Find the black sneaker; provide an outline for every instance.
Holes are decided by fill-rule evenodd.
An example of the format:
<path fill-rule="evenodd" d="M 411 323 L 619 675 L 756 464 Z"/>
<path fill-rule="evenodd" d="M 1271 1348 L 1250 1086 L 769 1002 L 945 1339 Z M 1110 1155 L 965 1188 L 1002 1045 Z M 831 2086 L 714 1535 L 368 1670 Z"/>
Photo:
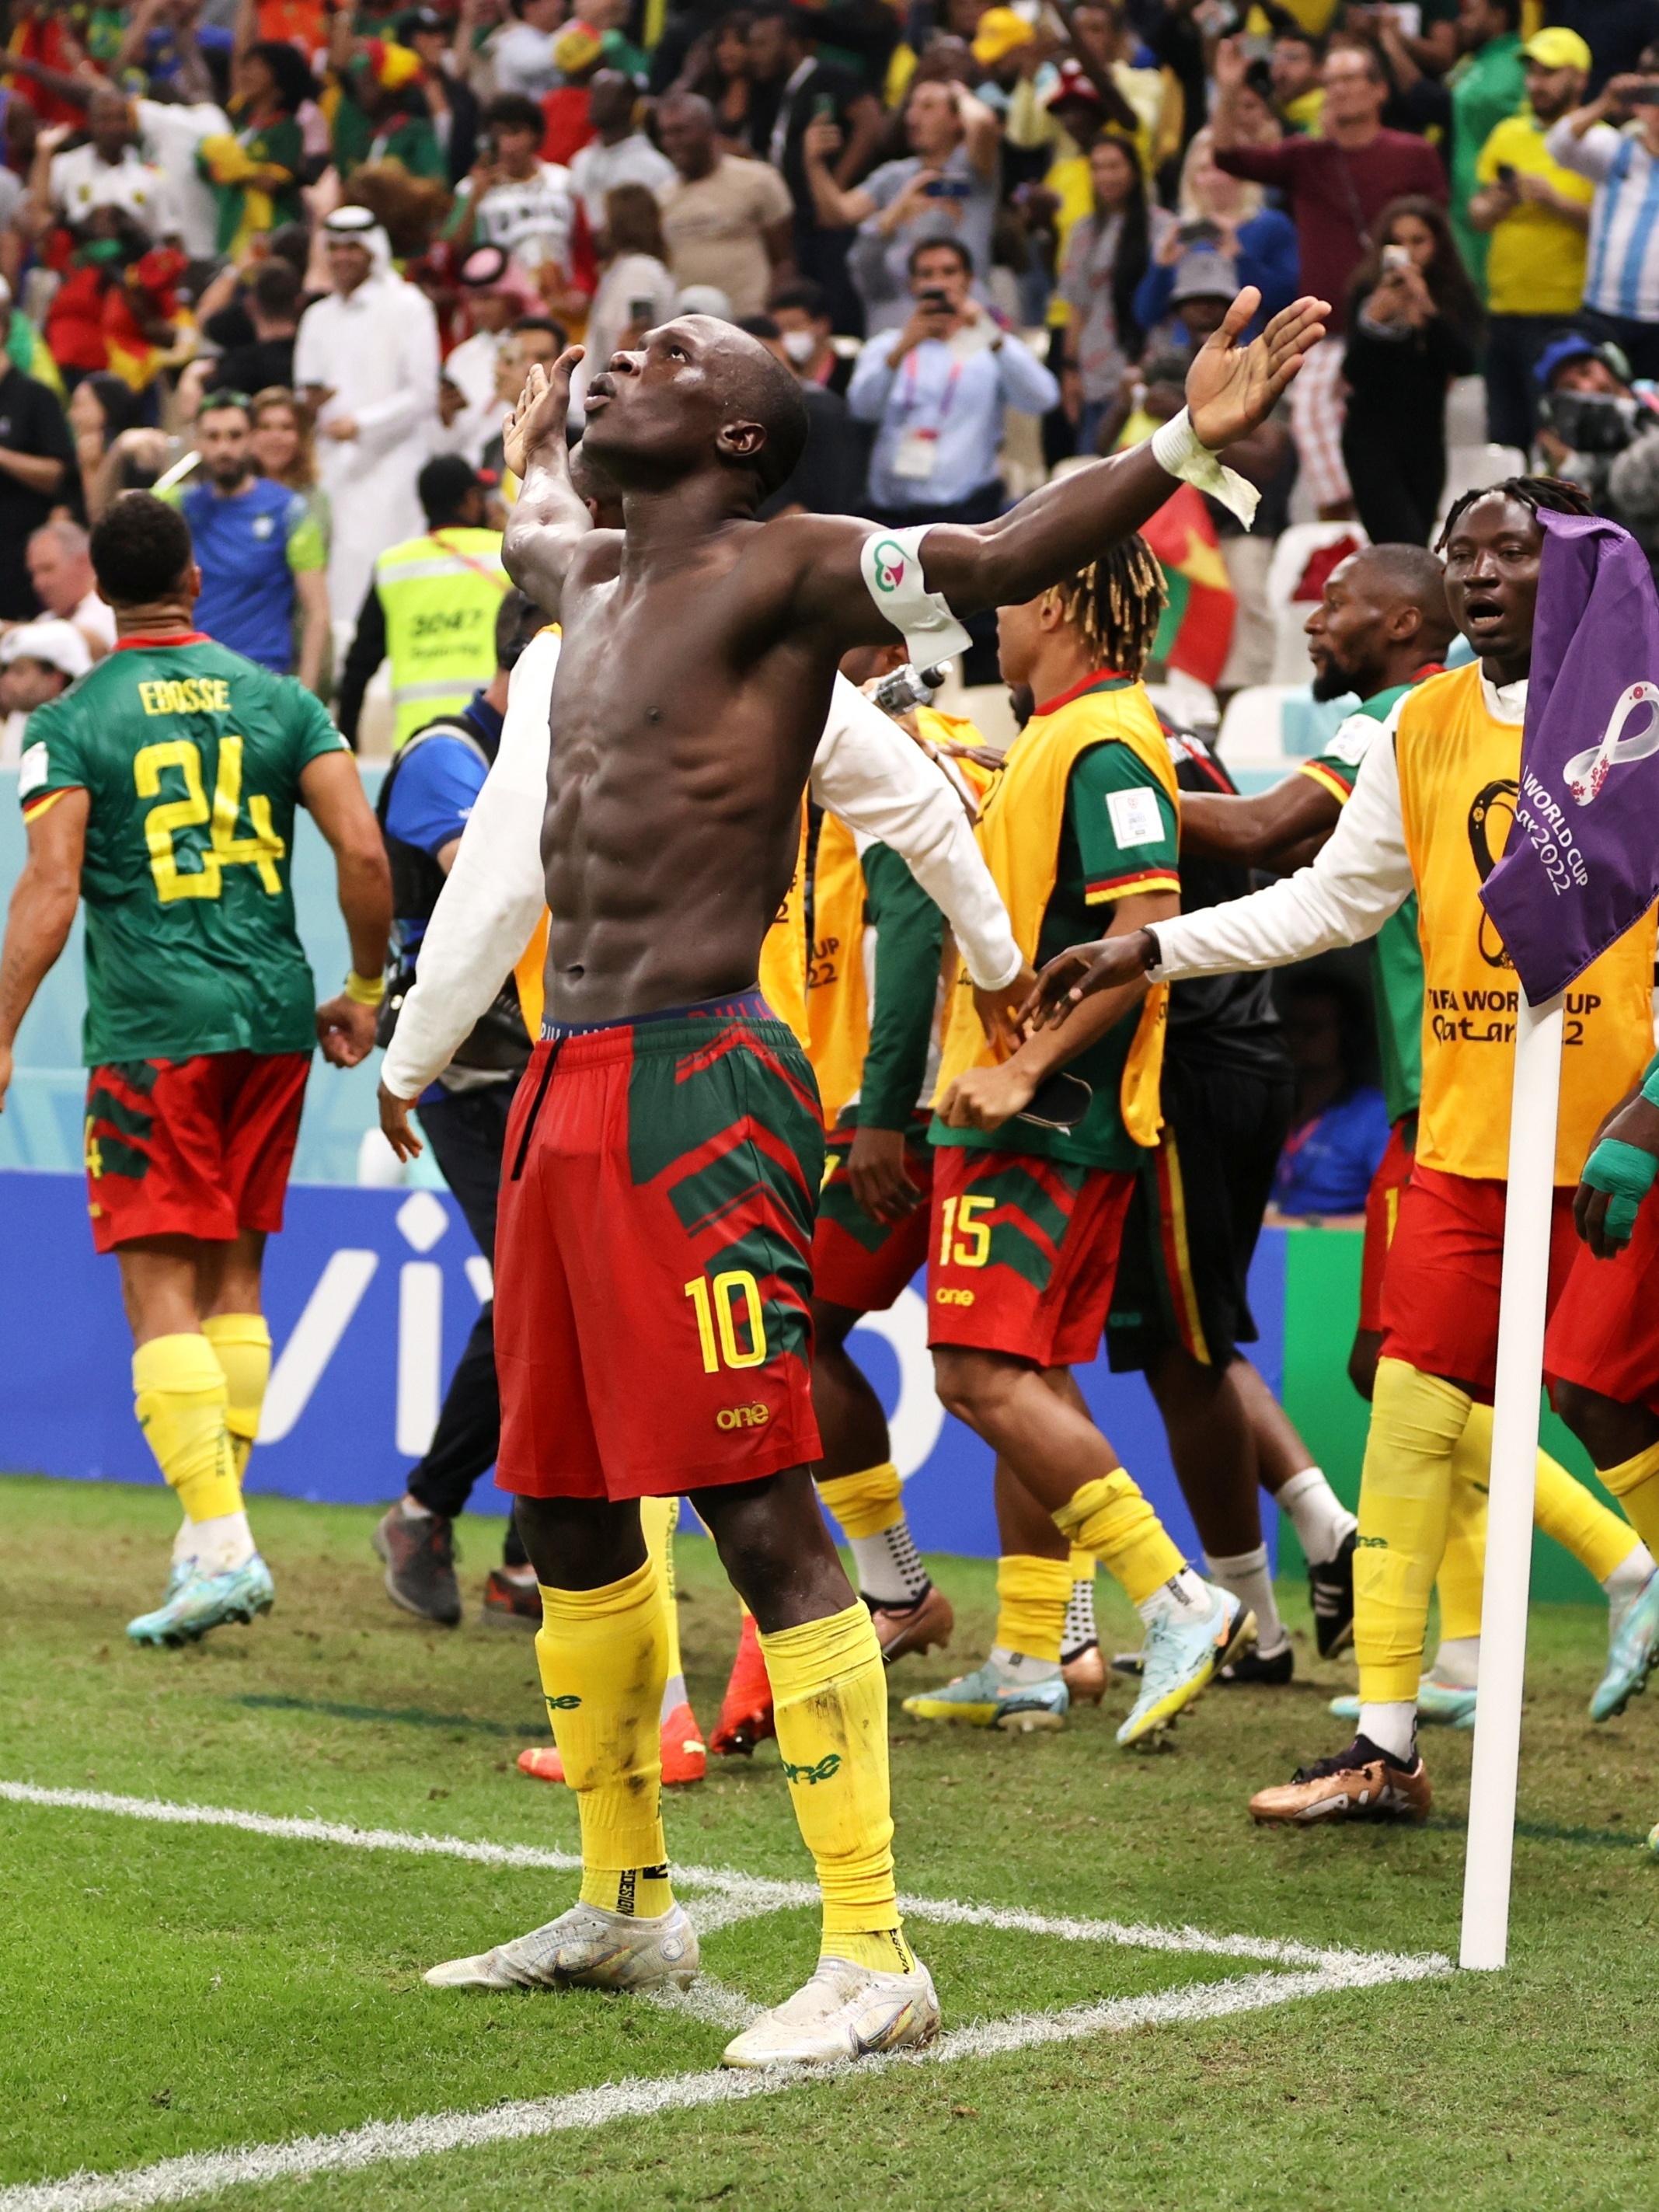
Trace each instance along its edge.
<path fill-rule="evenodd" d="M 1254 1645 L 1249 1647 L 1219 1669 L 1215 1678 L 1218 1685 L 1274 1686 L 1288 1685 L 1293 1678 L 1293 1650 L 1288 1639 L 1281 1650 L 1264 1658 Z"/>
<path fill-rule="evenodd" d="M 371 1539 L 374 1549 L 386 1564 L 384 1586 L 394 1603 L 414 1614 L 440 1625 L 456 1626 L 462 1617 L 462 1601 L 455 1571 L 453 1521 L 437 1513 L 411 1517 L 397 1503 L 380 1520 Z"/>
<path fill-rule="evenodd" d="M 1353 1561 L 1358 1530 L 1346 1536 L 1334 1560 L 1309 1565 L 1309 1578 L 1318 1653 L 1322 1658 L 1330 1658 L 1347 1649 L 1352 1642 L 1354 1613 Z"/>

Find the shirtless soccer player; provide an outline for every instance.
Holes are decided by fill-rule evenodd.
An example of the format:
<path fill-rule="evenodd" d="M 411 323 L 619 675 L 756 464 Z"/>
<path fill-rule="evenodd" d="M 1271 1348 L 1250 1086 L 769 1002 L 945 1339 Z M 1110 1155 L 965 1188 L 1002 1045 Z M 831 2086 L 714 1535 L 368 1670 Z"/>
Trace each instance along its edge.
<path fill-rule="evenodd" d="M 1271 966 L 1369 936 L 1415 891 L 1425 982 L 1419 1134 L 1382 1281 L 1382 1337 L 1361 1489 L 1354 1595 L 1360 1708 L 1354 1741 L 1250 1803 L 1261 1820 L 1425 1818 L 1431 1790 L 1415 1738 L 1416 1698 L 1431 1590 L 1444 1551 L 1455 1457 L 1476 1405 L 1490 1405 L 1494 1377 L 1513 1046 L 1503 1006 L 1514 971 L 1477 896 L 1516 784 L 1542 542 L 1540 507 L 1583 508 L 1574 487 L 1519 478 L 1455 504 L 1443 538 L 1449 609 L 1480 656 L 1476 665 L 1430 678 L 1406 695 L 1391 739 L 1367 751 L 1340 823 L 1312 866 L 1247 900 L 1060 958 L 1042 981 L 1046 1003 L 1062 1009 L 1131 974 Z M 1600 1121 L 1638 1079 L 1651 1053 L 1652 915 L 1594 963 L 1571 994 L 1562 1076 L 1550 1282 L 1553 1305 L 1573 1261 L 1571 1195 Z"/>
<path fill-rule="evenodd" d="M 351 755 L 318 701 L 292 678 L 273 676 L 192 629 L 201 578 L 184 519 L 147 493 L 121 495 L 91 534 L 97 590 L 115 612 L 116 649 L 28 723 L 18 781 L 29 840 L 0 956 L 0 1100 L 4 1099 L 16 1030 L 85 900 L 87 924 L 86 1158 L 94 1244 L 116 1255 L 134 1346 L 132 1379 L 137 1421 L 185 1513 L 161 1607 L 128 1625 L 137 1644 L 178 1645 L 270 1607 L 274 1589 L 243 1511 L 242 1476 L 256 1434 L 271 1353 L 260 1297 L 263 1246 L 281 1219 L 313 1042 L 336 1066 L 356 1065 L 371 1049 L 392 908 L 386 859 Z M 296 806 L 305 805 L 334 851 L 353 963 L 344 994 L 313 1009 L 313 981 L 296 932 L 289 872 Z"/>
<path fill-rule="evenodd" d="M 1247 349 L 1235 343 L 1256 301 L 1247 291 L 1192 367 L 1190 410 L 1148 445 L 1053 484 L 995 523 L 895 535 L 842 517 L 751 518 L 799 456 L 806 418 L 795 382 L 758 341 L 708 318 L 677 319 L 599 371 L 586 395 L 586 440 L 624 497 L 624 530 L 599 532 L 569 480 L 564 432 L 573 353 L 529 381 L 520 410 L 528 465 L 503 552 L 514 580 L 563 625 L 543 844 L 550 914 L 545 1023 L 509 1128 L 497 1258 L 503 1437 L 497 1480 L 519 1498 L 520 1524 L 544 1594 L 539 1650 L 558 1747 L 581 1805 L 582 1899 L 546 1929 L 433 1972 L 444 1984 L 636 1986 L 693 1976 L 697 1939 L 670 1887 L 659 1812 L 657 1722 L 664 1663 L 661 1619 L 640 1528 L 640 1497 L 689 1492 L 759 1627 L 791 1796 L 825 1897 L 823 1959 L 807 1986 L 729 2045 L 728 2063 L 823 2063 L 926 2039 L 939 2017 L 931 1981 L 902 1937 L 892 1867 L 883 1664 L 869 1611 L 856 1601 L 825 1530 L 809 1470 L 820 1449 L 810 1402 L 810 1244 L 823 1150 L 817 1095 L 800 1048 L 753 992 L 763 942 L 798 863 L 800 802 L 842 653 L 908 628 L 929 647 L 959 613 L 1031 597 L 1158 508 L 1178 466 L 1215 480 L 1214 451 L 1262 417 L 1322 328 L 1318 302 L 1298 302 Z"/>

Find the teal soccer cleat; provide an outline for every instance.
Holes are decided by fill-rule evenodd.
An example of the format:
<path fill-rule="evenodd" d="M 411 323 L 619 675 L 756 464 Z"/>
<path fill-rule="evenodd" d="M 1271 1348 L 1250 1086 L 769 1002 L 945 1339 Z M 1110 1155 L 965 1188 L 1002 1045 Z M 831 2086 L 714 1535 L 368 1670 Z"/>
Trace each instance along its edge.
<path fill-rule="evenodd" d="M 1420 1678 L 1416 1696 L 1419 1723 L 1467 1730 L 1474 1728 L 1478 1692 L 1473 1688 L 1441 1683 L 1431 1673 Z M 1349 1694 L 1331 1700 L 1328 1710 L 1338 1719 L 1357 1723 L 1361 1705 L 1357 1695 Z"/>
<path fill-rule="evenodd" d="M 1623 1712 L 1631 1697 L 1644 1690 L 1650 1673 L 1659 1662 L 1659 1570 L 1655 1570 L 1611 1628 L 1607 1666 L 1591 1698 L 1589 1710 L 1592 1720 L 1599 1723 Z"/>
<path fill-rule="evenodd" d="M 1070 1694 L 1061 1673 L 1030 1684 L 1011 1680 L 988 1658 L 979 1668 L 936 1691 L 915 1694 L 902 1700 L 904 1711 L 930 1720 L 951 1721 L 1017 1733 L 1060 1729 L 1069 1709 Z"/>
<path fill-rule="evenodd" d="M 1149 1626 L 1142 1650 L 1141 1688 L 1129 1715 L 1117 1731 L 1116 1742 L 1127 1748 L 1163 1731 L 1201 1694 L 1219 1668 L 1255 1637 L 1255 1613 L 1231 1593 L 1206 1583 L 1212 1602 L 1204 1613 L 1188 1618 L 1163 1613 Z"/>
<path fill-rule="evenodd" d="M 141 1646 L 177 1648 L 199 1639 L 210 1630 L 230 1621 L 250 1625 L 256 1614 L 269 1611 L 274 1601 L 274 1585 L 268 1568 L 257 1552 L 238 1568 L 213 1574 L 204 1574 L 194 1562 L 174 1562 L 161 1607 L 130 1622 L 125 1632 L 130 1640 Z"/>

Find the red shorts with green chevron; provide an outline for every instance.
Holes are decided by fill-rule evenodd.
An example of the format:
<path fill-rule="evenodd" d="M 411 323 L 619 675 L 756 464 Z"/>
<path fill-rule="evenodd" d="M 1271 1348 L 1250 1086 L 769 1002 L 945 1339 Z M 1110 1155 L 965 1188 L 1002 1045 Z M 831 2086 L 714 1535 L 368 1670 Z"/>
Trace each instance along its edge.
<path fill-rule="evenodd" d="M 1049 1367 L 1087 1364 L 1100 1350 L 1126 1217 L 1136 1181 L 1134 1173 L 1063 1164 L 1039 1155 L 935 1146 L 928 1271 L 929 1343 L 1000 1351 Z"/>
<path fill-rule="evenodd" d="M 811 1246 L 824 1145 L 815 1081 L 794 1036 L 751 994 L 652 1018 L 557 1034 L 538 1044 L 520 1085 L 507 1129 L 495 1256 L 495 1352 L 503 1412 L 496 1483 L 516 1494 L 620 1500 L 755 1480 L 817 1459 L 821 1449 L 811 1401 Z"/>
<path fill-rule="evenodd" d="M 914 1210 L 896 1222 L 876 1221 L 857 1203 L 847 1163 L 858 1128 L 843 1124 L 830 1135 L 813 1250 L 814 1289 L 820 1300 L 858 1313 L 888 1310 L 926 1263 L 929 1245 L 929 1198 L 933 1178 L 933 1151 L 926 1138 L 931 1116 L 919 1116 L 905 1133 L 904 1168 L 921 1197 Z"/>
<path fill-rule="evenodd" d="M 137 1238 L 173 1233 L 206 1241 L 233 1241 L 243 1230 L 273 1233 L 282 1229 L 287 1182 L 297 1141 L 310 1062 L 308 1053 L 264 1054 L 242 1051 L 101 1066 L 89 1071 L 84 1127 L 88 1204 L 95 1249 L 104 1254 Z"/>

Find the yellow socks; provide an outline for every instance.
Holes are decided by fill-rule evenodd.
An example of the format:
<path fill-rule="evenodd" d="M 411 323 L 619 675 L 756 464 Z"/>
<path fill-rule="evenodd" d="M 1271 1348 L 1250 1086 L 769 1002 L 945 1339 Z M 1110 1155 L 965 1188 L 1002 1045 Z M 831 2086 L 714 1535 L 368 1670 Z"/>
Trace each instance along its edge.
<path fill-rule="evenodd" d="M 1480 1635 L 1487 1516 L 1491 1409 L 1473 1405 L 1465 1433 L 1453 1453 L 1447 1534 L 1437 1582 L 1441 1641 L 1463 1642 Z M 1477 1425 L 1474 1416 L 1484 1412 L 1488 1415 L 1484 1437 L 1470 1437 Z"/>
<path fill-rule="evenodd" d="M 1535 1516 L 1537 1526 L 1579 1559 L 1598 1583 L 1605 1584 L 1641 1541 L 1632 1522 L 1610 1510 L 1565 1468 L 1540 1449 L 1536 1473 Z"/>
<path fill-rule="evenodd" d="M 577 1793 L 582 1841 L 582 1901 L 639 1917 L 656 1917 L 673 1903 L 660 1813 L 659 1708 L 667 1666 L 668 1638 L 659 1568 L 649 1558 L 634 1574 L 594 1590 L 574 1591 L 542 1588 L 544 1621 L 536 1638 L 537 1656 L 549 1712 L 568 1785 Z"/>
<path fill-rule="evenodd" d="M 1073 1595 L 1073 1567 L 1070 1558 L 1056 1560 L 1029 1555 L 1004 1555 L 999 1560 L 997 1579 L 999 1606 L 994 1648 L 1060 1664 L 1067 1606 Z M 1085 1554 L 1092 1569 L 1092 1555 Z"/>
<path fill-rule="evenodd" d="M 174 1488 L 189 1522 L 197 1523 L 240 1512 L 242 1501 L 228 1422 L 228 1392 L 224 1372 L 204 1334 L 191 1331 L 155 1338 L 136 1349 L 131 1361 L 136 1415 L 167 1481 Z"/>
<path fill-rule="evenodd" d="M 210 1316 L 202 1323 L 202 1333 L 210 1345 L 224 1376 L 228 1395 L 227 1419 L 239 1484 L 245 1479 L 247 1463 L 255 1441 L 271 1366 L 271 1340 L 267 1324 L 261 1314 L 232 1314 Z"/>
<path fill-rule="evenodd" d="M 1615 1467 L 1598 1471 L 1602 1484 L 1618 1498 L 1632 1526 L 1651 1552 L 1659 1545 L 1659 1443 Z"/>
<path fill-rule="evenodd" d="M 1096 1556 L 1120 1583 L 1133 1604 L 1139 1605 L 1183 1571 L 1183 1558 L 1127 1471 L 1120 1467 L 1111 1475 L 1085 1483 L 1052 1517 L 1074 1546 Z"/>
<path fill-rule="evenodd" d="M 1468 1421 L 1471 1401 L 1464 1393 L 1398 1360 L 1384 1358 L 1378 1364 L 1359 1501 L 1359 1529 L 1354 1558 L 1356 1644 L 1362 1706 L 1414 1703 L 1422 1662 L 1430 1597 L 1446 1545 L 1453 1454 Z"/>
<path fill-rule="evenodd" d="M 758 1638 L 773 1689 L 777 1738 L 800 1832 L 815 1863 L 823 1899 L 822 1954 L 878 1970 L 908 1972 L 915 1966 L 897 1909 L 891 1847 L 885 1674 L 870 1611 L 860 1602 L 835 1615 Z"/>
<path fill-rule="evenodd" d="M 854 1556 L 859 1592 L 870 1604 L 902 1608 L 916 1604 L 929 1589 L 929 1578 L 915 1547 L 903 1506 L 901 1480 L 896 1464 L 890 1460 L 869 1469 L 819 1482 L 819 1494 L 844 1533 Z"/>
<path fill-rule="evenodd" d="M 679 1502 L 678 1498 L 644 1498 L 640 1500 L 641 1517 L 649 1559 L 656 1572 L 663 1606 L 666 1644 L 665 1678 L 661 1701 L 661 1718 L 665 1721 L 687 1700 L 678 1624 L 678 1603 L 672 1539 L 678 1519 Z"/>
<path fill-rule="evenodd" d="M 903 1518 L 901 1481 L 896 1464 L 890 1461 L 863 1471 L 819 1482 L 819 1494 L 849 1540 L 876 1536 Z"/>

